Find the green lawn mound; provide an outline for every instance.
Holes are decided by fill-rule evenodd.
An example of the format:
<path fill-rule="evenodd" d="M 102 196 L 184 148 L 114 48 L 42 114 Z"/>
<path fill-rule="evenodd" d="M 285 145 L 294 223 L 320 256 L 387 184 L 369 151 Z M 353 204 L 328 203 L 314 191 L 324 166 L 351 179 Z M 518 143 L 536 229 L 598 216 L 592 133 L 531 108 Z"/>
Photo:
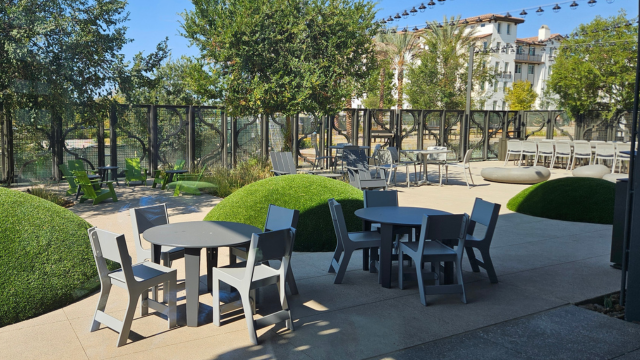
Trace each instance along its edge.
<path fill-rule="evenodd" d="M 209 220 L 228 221 L 249 224 L 262 229 L 265 222 L 269 204 L 275 205 L 300 211 L 294 250 L 311 252 L 322 251 L 334 251 L 336 244 L 336 238 L 328 204 L 329 199 L 334 198 L 342 205 L 348 231 L 361 231 L 362 221 L 354 215 L 354 211 L 363 207 L 363 192 L 343 182 L 319 176 L 302 174 L 271 177 L 245 186 L 238 190 L 215 206 L 203 220 Z"/>
<path fill-rule="evenodd" d="M 507 208 L 513 211 L 533 216 L 566 221 L 607 224 L 613 224 L 615 184 L 601 179 L 568 177 L 544 182 L 529 187 L 519 193 L 507 203 Z"/>
<path fill-rule="evenodd" d="M 0 187 L 0 327 L 34 317 L 59 308 L 86 294 L 88 284 L 95 286 L 96 268 L 87 234 L 90 224 L 68 210 L 48 201 L 29 194 Z"/>

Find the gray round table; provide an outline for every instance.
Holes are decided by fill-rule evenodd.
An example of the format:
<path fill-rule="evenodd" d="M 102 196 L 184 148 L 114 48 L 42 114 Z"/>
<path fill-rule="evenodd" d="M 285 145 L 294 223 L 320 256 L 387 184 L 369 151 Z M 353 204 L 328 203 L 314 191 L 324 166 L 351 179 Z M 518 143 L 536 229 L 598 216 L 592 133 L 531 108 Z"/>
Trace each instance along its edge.
<path fill-rule="evenodd" d="M 152 243 L 151 260 L 156 263 L 160 263 L 161 246 L 168 246 L 181 247 L 185 249 L 185 277 L 187 326 L 194 327 L 198 325 L 199 292 L 200 262 L 200 255 L 203 248 L 207 248 L 207 282 L 209 291 L 211 291 L 211 268 L 217 265 L 217 248 L 241 245 L 249 241 L 253 233 L 261 233 L 262 230 L 254 226 L 238 223 L 219 221 L 191 221 L 157 226 L 146 230 L 143 234 L 144 239 Z"/>
<path fill-rule="evenodd" d="M 373 207 L 356 210 L 354 214 L 363 220 L 363 232 L 371 229 L 371 223 L 380 223 L 381 240 L 380 257 L 380 273 L 381 285 L 387 288 L 391 288 L 391 269 L 392 261 L 393 233 L 395 227 L 412 227 L 417 229 L 421 228 L 423 215 L 448 215 L 448 212 L 426 208 L 410 207 L 388 206 L 386 207 Z M 368 259 L 363 255 L 363 265 L 368 266 Z"/>
<path fill-rule="evenodd" d="M 171 183 L 173 180 L 175 174 L 181 174 L 188 173 L 188 170 L 184 170 L 182 169 L 180 170 L 165 170 L 165 172 L 167 175 L 167 181 L 165 185 Z M 164 191 L 164 186 L 163 189 Z"/>

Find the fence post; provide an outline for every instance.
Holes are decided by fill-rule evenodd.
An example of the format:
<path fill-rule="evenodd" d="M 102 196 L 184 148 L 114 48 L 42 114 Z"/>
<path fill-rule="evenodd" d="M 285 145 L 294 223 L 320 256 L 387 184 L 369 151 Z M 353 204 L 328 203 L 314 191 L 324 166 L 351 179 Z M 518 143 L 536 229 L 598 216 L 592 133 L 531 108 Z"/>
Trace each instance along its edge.
<path fill-rule="evenodd" d="M 327 115 L 325 116 L 326 122 L 325 120 L 326 136 L 326 141 L 325 152 L 324 156 L 331 156 L 332 152 L 332 149 L 330 148 L 333 144 L 332 134 L 333 130 L 333 126 L 332 122 L 334 121 L 334 116 Z M 331 160 L 327 160 L 328 162 Z M 329 165 L 330 167 L 330 162 Z"/>
<path fill-rule="evenodd" d="M 449 136 L 445 133 L 446 131 L 445 121 L 446 119 L 446 110 L 441 110 L 440 134 L 440 138 L 439 141 L 438 146 L 445 146 L 445 139 Z"/>
<path fill-rule="evenodd" d="M 423 139 L 424 133 L 424 125 L 425 112 L 424 110 L 420 110 L 418 117 L 418 122 L 419 120 L 418 127 L 417 145 L 416 148 L 421 151 L 424 147 L 424 143 Z"/>
<path fill-rule="evenodd" d="M 61 179 L 60 172 L 58 165 L 63 164 L 64 140 L 62 136 L 62 117 L 56 110 L 52 115 L 52 149 L 53 153 L 52 162 L 52 172 L 53 178 L 57 181 Z"/>
<path fill-rule="evenodd" d="M 291 140 L 292 148 L 292 152 L 296 169 L 299 165 L 298 148 L 298 143 L 299 121 L 299 114 L 297 114 L 293 117 L 291 126 L 292 124 L 291 134 L 292 138 Z"/>
<path fill-rule="evenodd" d="M 110 166 L 118 166 L 117 153 L 117 133 L 116 129 L 117 123 L 117 118 L 116 105 L 112 104 L 110 108 L 109 121 L 110 122 L 109 126 L 110 130 Z M 112 174 L 112 179 L 116 179 L 117 175 L 117 169 L 111 170 Z"/>
<path fill-rule="evenodd" d="M 221 130 L 222 134 L 221 145 L 221 154 L 222 166 L 226 168 L 228 166 L 227 155 L 228 140 L 227 131 L 228 133 L 227 126 L 227 117 L 226 113 L 223 109 L 221 112 Z"/>
<path fill-rule="evenodd" d="M 98 167 L 102 167 L 105 166 L 105 151 L 104 126 L 104 122 L 102 118 L 98 118 L 97 140 L 98 160 Z"/>
<path fill-rule="evenodd" d="M 367 109 L 365 112 L 363 122 L 363 144 L 364 146 L 368 146 L 370 147 L 369 152 L 369 156 L 372 156 L 371 147 L 371 138 L 370 134 L 371 124 L 372 111 L 371 111 Z"/>
<path fill-rule="evenodd" d="M 489 160 L 488 159 L 489 145 L 490 140 L 489 136 L 490 132 L 489 115 L 488 117 L 489 112 L 488 111 L 484 111 L 483 128 L 483 137 L 485 141 L 484 140 L 483 149 L 482 160 L 485 161 Z"/>
<path fill-rule="evenodd" d="M 189 171 L 191 172 L 195 171 L 196 160 L 195 156 L 196 156 L 195 152 L 196 148 L 196 139 L 195 114 L 196 108 L 191 105 L 188 111 L 188 133 L 187 140 L 188 138 L 187 148 L 187 152 L 188 152 L 187 156 L 189 160 Z"/>
<path fill-rule="evenodd" d="M 150 105 L 148 111 L 150 135 L 149 143 L 149 153 L 151 173 L 153 174 L 158 167 L 158 159 L 159 155 L 158 142 L 158 125 L 157 110 L 155 105 Z"/>
<path fill-rule="evenodd" d="M 263 132 L 262 151 L 262 155 L 264 159 L 268 158 L 269 154 L 269 115 L 263 114 L 261 116 Z"/>
<path fill-rule="evenodd" d="M 230 126 L 231 142 L 231 165 L 234 169 L 235 168 L 237 164 L 238 137 L 238 136 L 237 124 L 238 118 L 231 118 Z"/>
<path fill-rule="evenodd" d="M 549 139 L 553 139 L 555 130 L 555 118 L 552 111 L 547 111 L 547 127 L 546 138 Z"/>
<path fill-rule="evenodd" d="M 4 163 L 5 168 L 5 172 L 4 177 L 8 186 L 14 181 L 14 175 L 15 170 L 13 138 L 13 120 L 11 114 L 10 108 L 3 104 L 2 107 L 4 118 L 4 127 L 3 132 L 6 145 L 3 150 L 4 159 L 7 159 Z"/>

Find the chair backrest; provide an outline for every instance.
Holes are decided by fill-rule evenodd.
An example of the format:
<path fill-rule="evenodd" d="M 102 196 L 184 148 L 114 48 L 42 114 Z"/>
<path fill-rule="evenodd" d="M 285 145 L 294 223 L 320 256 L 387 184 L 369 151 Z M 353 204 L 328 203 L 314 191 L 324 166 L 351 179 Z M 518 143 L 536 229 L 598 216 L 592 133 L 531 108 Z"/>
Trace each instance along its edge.
<path fill-rule="evenodd" d="M 522 144 L 522 149 L 523 153 L 530 154 L 535 154 L 537 151 L 537 143 L 533 141 L 523 141 Z"/>
<path fill-rule="evenodd" d="M 339 246 L 344 247 L 345 242 L 348 242 L 349 240 L 348 232 L 341 205 L 333 198 L 328 200 L 330 210 L 334 228 Z"/>
<path fill-rule="evenodd" d="M 108 260 L 119 263 L 122 271 L 124 275 L 125 283 L 129 284 L 135 281 L 132 269 L 132 263 L 128 251 L 124 235 L 114 233 L 93 227 L 88 230 L 89 238 L 101 283 L 103 287 L 110 282 L 108 275 L 110 272 L 107 266 L 106 260 Z"/>
<path fill-rule="evenodd" d="M 427 154 L 427 160 L 434 161 L 442 161 L 442 162 L 446 161 L 447 157 L 447 153 L 441 153 L 439 154 Z M 447 147 L 441 146 L 429 146 L 428 145 L 427 150 L 447 150 Z"/>
<path fill-rule="evenodd" d="M 613 158 L 615 154 L 615 146 L 613 143 L 599 142 L 600 143 L 596 143 L 596 156 L 600 156 L 609 157 Z"/>
<path fill-rule="evenodd" d="M 587 142 L 574 142 L 574 153 L 578 155 L 582 155 L 584 156 L 588 155 L 591 156 L 591 145 Z"/>
<path fill-rule="evenodd" d="M 424 251 L 425 241 L 436 241 L 451 240 L 458 239 L 458 244 L 456 251 L 460 257 L 462 256 L 464 249 L 464 242 L 466 237 L 469 218 L 468 214 L 441 215 L 430 215 L 432 216 L 423 215 L 421 231 L 419 239 L 418 252 L 421 255 Z"/>
<path fill-rule="evenodd" d="M 469 164 L 470 162 L 471 157 L 473 152 L 473 149 L 468 149 L 465 154 L 463 160 L 463 164 Z"/>
<path fill-rule="evenodd" d="M 491 242 L 497 222 L 501 206 L 502 205 L 485 201 L 480 198 L 476 198 L 466 233 L 473 236 L 476 224 L 480 224 L 486 227 L 484 237 L 481 241 L 489 243 Z"/>
<path fill-rule="evenodd" d="M 566 155 L 570 155 L 571 153 L 571 147 L 570 142 L 566 141 L 560 141 L 556 142 L 555 150 L 556 154 Z"/>
<path fill-rule="evenodd" d="M 198 176 L 196 181 L 199 182 L 201 179 L 207 167 L 206 165 L 203 165 L 203 167 L 200 172 Z"/>
<path fill-rule="evenodd" d="M 367 156 L 365 150 L 357 147 L 353 148 L 349 147 L 346 147 L 343 152 L 343 159 L 347 167 L 362 169 L 368 170 L 369 168 Z"/>
<path fill-rule="evenodd" d="M 282 167 L 280 161 L 280 160 L 277 155 L 277 152 L 271 151 L 269 154 L 272 165 L 273 170 L 276 171 L 282 171 Z"/>
<path fill-rule="evenodd" d="M 399 161 L 399 153 L 396 147 L 389 146 L 387 149 L 393 163 L 398 163 Z"/>
<path fill-rule="evenodd" d="M 125 158 L 125 167 L 127 172 L 134 176 L 140 176 L 141 174 L 141 170 L 140 159 L 138 158 Z"/>
<path fill-rule="evenodd" d="M 143 248 L 141 240 L 143 232 L 155 226 L 168 224 L 169 220 L 167 211 L 166 204 L 159 204 L 143 207 L 130 209 L 130 215 L 132 223 L 133 235 L 135 241 L 137 261 L 141 262 L 151 258 L 151 250 Z"/>
<path fill-rule="evenodd" d="M 87 175 L 86 171 L 82 170 L 83 171 L 73 171 L 77 185 L 81 187 L 84 193 L 84 197 L 92 199 L 96 199 L 97 195 L 90 180 Z"/>
<path fill-rule="evenodd" d="M 538 153 L 543 154 L 553 154 L 554 149 L 554 145 L 553 142 L 547 141 L 542 141 L 538 143 Z"/>
<path fill-rule="evenodd" d="M 174 169 L 172 170 L 181 170 L 183 169 L 185 164 L 185 160 L 178 160 L 174 166 Z"/>
<path fill-rule="evenodd" d="M 283 229 L 293 228 L 297 228 L 297 225 L 299 217 L 299 211 L 294 209 L 290 209 L 270 204 L 269 206 L 265 224 L 264 227 L 264 232 L 266 232 Z"/>
<path fill-rule="evenodd" d="M 318 137 L 318 135 L 314 133 L 310 136 L 312 144 L 314 148 L 316 158 L 321 156 L 318 146 L 318 141 L 317 143 Z"/>
<path fill-rule="evenodd" d="M 516 152 L 521 152 L 523 149 L 523 141 L 519 140 L 512 139 L 507 142 L 507 151 Z"/>
<path fill-rule="evenodd" d="M 60 164 L 58 166 L 63 175 L 68 182 L 70 186 L 71 187 L 75 189 L 76 185 L 74 178 L 74 176 L 65 164 Z"/>
<path fill-rule="evenodd" d="M 286 228 L 273 231 L 256 234 L 252 234 L 251 240 L 247 257 L 245 275 L 244 279 L 249 279 L 253 282 L 253 274 L 256 265 L 272 260 L 277 260 L 281 262 L 279 270 L 282 277 L 285 276 L 289 267 L 290 259 L 294 242 L 296 229 L 292 228 Z M 284 277 L 280 279 L 284 282 Z"/>
<path fill-rule="evenodd" d="M 398 192 L 394 190 L 375 191 L 371 190 L 363 190 L 364 207 L 367 208 L 373 207 L 394 206 L 399 206 L 398 197 Z"/>
<path fill-rule="evenodd" d="M 68 167 L 70 171 L 85 171 L 84 165 L 82 160 L 68 160 L 67 163 L 68 163 Z"/>
<path fill-rule="evenodd" d="M 293 156 L 291 152 L 280 152 L 278 156 L 280 157 L 283 168 L 283 172 L 287 173 L 288 174 L 296 174 L 297 172 L 295 164 L 293 160 Z"/>

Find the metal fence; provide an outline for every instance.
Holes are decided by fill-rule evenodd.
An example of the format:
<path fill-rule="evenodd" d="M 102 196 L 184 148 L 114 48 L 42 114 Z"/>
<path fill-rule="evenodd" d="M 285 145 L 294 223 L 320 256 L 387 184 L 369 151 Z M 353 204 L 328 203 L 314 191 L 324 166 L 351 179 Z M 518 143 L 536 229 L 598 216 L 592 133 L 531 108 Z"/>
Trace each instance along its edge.
<path fill-rule="evenodd" d="M 573 119 L 563 111 L 472 111 L 467 120 L 464 111 L 442 110 L 345 109 L 335 116 L 316 116 L 308 114 L 285 116 L 281 114 L 261 115 L 237 118 L 227 117 L 223 108 L 199 106 L 121 105 L 112 107 L 108 113 L 86 114 L 80 108 L 53 115 L 43 110 L 20 109 L 3 113 L 0 137 L 0 171 L 3 182 L 20 183 L 61 179 L 57 166 L 71 159 L 81 159 L 89 169 L 107 165 L 120 167 L 110 175 L 123 177 L 125 158 L 139 158 L 143 167 L 151 171 L 163 167 L 169 167 L 181 160 L 185 160 L 190 170 L 214 166 L 233 167 L 239 161 L 256 156 L 265 156 L 272 150 L 294 152 L 297 166 L 310 166 L 317 155 L 329 155 L 329 145 L 349 143 L 370 147 L 370 153 L 377 147 L 395 146 L 402 149 L 421 149 L 430 146 L 445 146 L 454 151 L 448 155 L 451 160 L 460 160 L 466 149 L 471 149 L 473 160 L 496 160 L 500 155 L 500 143 L 512 138 L 525 139 L 542 138 L 628 141 L 631 131 L 630 112 L 620 112 L 612 118 L 607 117 L 605 112 L 591 111 Z M 313 143 L 312 138 L 317 140 L 317 153 Z"/>

